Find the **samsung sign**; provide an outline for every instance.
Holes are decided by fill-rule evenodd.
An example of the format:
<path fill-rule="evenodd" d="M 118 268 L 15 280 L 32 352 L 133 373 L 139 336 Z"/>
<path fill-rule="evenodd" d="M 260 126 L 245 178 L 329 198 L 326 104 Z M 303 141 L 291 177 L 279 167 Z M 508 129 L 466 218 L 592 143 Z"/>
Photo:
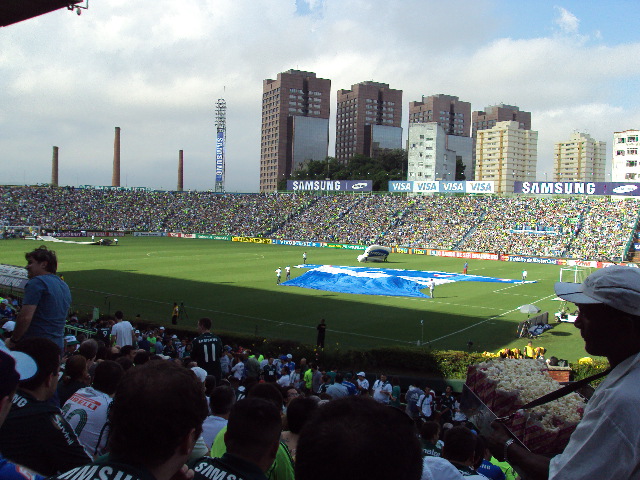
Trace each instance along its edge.
<path fill-rule="evenodd" d="M 372 191 L 372 180 L 289 180 L 287 183 L 287 190 L 292 191 L 329 191 L 352 192 L 368 192 Z"/>
<path fill-rule="evenodd" d="M 216 149 L 216 182 L 222 182 L 223 178 L 224 168 L 224 132 L 217 132 Z"/>
<path fill-rule="evenodd" d="M 528 182 L 516 181 L 514 184 L 514 193 L 529 194 L 573 195 L 605 195 L 640 196 L 640 184 L 632 183 L 610 182 Z"/>
<path fill-rule="evenodd" d="M 483 182 L 479 181 L 390 181 L 388 188 L 390 192 L 403 192 L 426 193 L 466 193 L 479 194 L 494 193 L 494 183 L 487 181 Z"/>

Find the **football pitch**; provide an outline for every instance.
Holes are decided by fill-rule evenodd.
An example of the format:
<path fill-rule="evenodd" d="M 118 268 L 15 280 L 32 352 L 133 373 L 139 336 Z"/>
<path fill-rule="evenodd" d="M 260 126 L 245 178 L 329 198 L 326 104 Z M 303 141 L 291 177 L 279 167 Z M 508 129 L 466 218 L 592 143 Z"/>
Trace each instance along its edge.
<path fill-rule="evenodd" d="M 323 248 L 309 248 L 194 239 L 126 237 L 119 240 L 119 245 L 107 247 L 20 240 L 0 241 L 0 263 L 25 266 L 24 253 L 44 243 L 58 253 L 59 269 L 72 290 L 74 308 L 83 312 L 97 307 L 103 315 L 123 310 L 130 321 L 139 313 L 143 321 L 170 326 L 173 301 L 185 305 L 177 327 L 194 330 L 198 318 L 208 316 L 214 320 L 214 330 L 294 340 L 314 345 L 318 321 L 325 317 L 327 324 L 327 348 L 365 348 L 394 345 L 447 350 L 467 350 L 472 341 L 471 351 L 496 351 L 505 347 L 523 347 L 527 341 L 516 337 L 516 326 L 528 317 L 518 310 L 521 305 L 534 304 L 552 316 L 562 306 L 553 293 L 553 284 L 558 280 L 560 267 L 556 266 L 492 261 L 469 260 L 469 274 L 519 280 L 524 267 L 536 283 L 516 284 L 458 282 L 437 286 L 434 299 L 350 294 L 316 290 L 276 284 L 275 268 L 291 265 L 292 279 L 308 271 L 294 267 L 302 263 L 302 254 L 306 250 L 309 264 L 321 265 L 364 266 L 356 261 L 357 251 Z M 550 355 L 574 361 L 585 355 L 582 339 L 573 324 L 554 324 L 553 328 L 534 341 L 534 346 L 544 346 Z M 384 268 L 461 272 L 465 260 L 415 255 L 391 254 L 386 264 L 367 264 L 371 269 Z"/>

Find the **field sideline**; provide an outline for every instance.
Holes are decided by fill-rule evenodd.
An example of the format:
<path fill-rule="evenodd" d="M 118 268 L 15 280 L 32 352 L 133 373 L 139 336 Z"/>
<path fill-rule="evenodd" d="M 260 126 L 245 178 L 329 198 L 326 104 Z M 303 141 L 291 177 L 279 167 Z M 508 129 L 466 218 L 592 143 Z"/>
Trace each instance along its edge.
<path fill-rule="evenodd" d="M 419 341 L 436 349 L 467 350 L 467 341 L 473 341 L 473 351 L 495 351 L 504 347 L 523 347 L 526 341 L 516 338 L 516 325 L 527 317 L 517 310 L 520 305 L 532 303 L 552 315 L 560 306 L 553 293 L 553 284 L 559 278 L 559 266 L 490 261 L 469 260 L 469 274 L 519 279 L 523 268 L 528 269 L 528 279 L 538 283 L 509 285 L 492 283 L 461 282 L 438 286 L 435 299 L 423 299 L 345 294 L 276 285 L 275 268 L 302 264 L 302 252 L 307 250 L 308 264 L 357 265 L 356 251 L 253 244 L 193 239 L 124 237 L 118 246 L 108 247 L 45 243 L 58 252 L 59 270 L 71 288 L 76 309 L 87 310 L 95 305 L 103 314 L 122 309 L 130 320 L 139 312 L 145 321 L 169 325 L 173 301 L 186 305 L 186 315 L 179 320 L 179 327 L 193 327 L 200 316 L 212 316 L 215 330 L 245 333 L 296 340 L 311 344 L 315 342 L 315 327 L 322 316 L 328 321 L 327 346 L 331 348 L 362 348 L 387 345 L 416 345 Z M 533 344 L 547 347 L 548 354 L 573 361 L 585 355 L 579 331 L 572 324 L 559 324 L 536 340 Z M 392 254 L 384 268 L 461 272 L 465 260 L 425 256 Z M 0 242 L 0 263 L 25 265 L 24 253 L 46 242 L 7 240 Z M 292 268 L 292 278 L 303 274 L 306 270 Z M 419 323 L 424 319 L 424 331 Z"/>

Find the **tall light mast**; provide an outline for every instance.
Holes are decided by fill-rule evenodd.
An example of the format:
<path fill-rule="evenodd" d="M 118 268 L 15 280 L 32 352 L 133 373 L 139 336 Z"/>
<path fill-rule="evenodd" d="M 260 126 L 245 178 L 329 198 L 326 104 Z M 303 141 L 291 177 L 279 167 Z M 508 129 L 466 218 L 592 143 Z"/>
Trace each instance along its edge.
<path fill-rule="evenodd" d="M 216 103 L 216 119 L 215 123 L 217 131 L 216 142 L 216 155 L 215 170 L 216 174 L 215 183 L 215 192 L 225 192 L 225 157 L 226 135 L 226 112 L 227 108 L 225 99 L 219 98 Z"/>

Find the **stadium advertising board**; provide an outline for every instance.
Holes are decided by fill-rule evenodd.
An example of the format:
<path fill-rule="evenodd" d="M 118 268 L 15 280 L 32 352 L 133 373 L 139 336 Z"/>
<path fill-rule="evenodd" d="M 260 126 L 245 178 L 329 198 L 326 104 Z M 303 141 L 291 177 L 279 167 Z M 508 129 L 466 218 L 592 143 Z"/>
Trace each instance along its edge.
<path fill-rule="evenodd" d="M 367 247 L 363 245 L 353 245 L 343 244 L 327 243 L 323 245 L 329 248 L 347 249 L 350 250 L 365 250 Z"/>
<path fill-rule="evenodd" d="M 252 243 L 265 244 L 272 244 L 272 240 L 267 238 L 244 237 L 243 237 L 234 236 L 230 239 L 234 242 Z"/>
<path fill-rule="evenodd" d="M 292 240 L 288 240 L 272 239 L 272 244 L 279 245 L 297 246 L 312 247 L 323 247 L 327 245 L 325 243 L 315 242 L 302 241 Z"/>
<path fill-rule="evenodd" d="M 218 240 L 231 241 L 232 236 L 219 235 L 199 234 L 195 234 L 195 238 L 200 239 Z"/>
<path fill-rule="evenodd" d="M 216 182 L 223 182 L 224 164 L 224 132 L 220 131 L 217 132 L 216 147 Z"/>
<path fill-rule="evenodd" d="M 0 286 L 23 290 L 28 280 L 27 272 L 25 268 L 11 265 L 0 264 Z"/>
<path fill-rule="evenodd" d="M 502 255 L 501 259 L 504 261 L 528 263 L 547 264 L 558 265 L 558 259 L 552 258 L 546 258 L 526 256 L 512 255 Z"/>
<path fill-rule="evenodd" d="M 368 192 L 372 191 L 372 180 L 287 180 L 287 191 L 332 191 L 355 192 Z"/>
<path fill-rule="evenodd" d="M 472 259 L 487 260 L 499 260 L 499 255 L 494 253 L 480 252 L 467 252 L 461 251 L 439 250 L 429 250 L 429 254 L 432 256 L 436 256 L 454 258 Z"/>
<path fill-rule="evenodd" d="M 89 235 L 89 236 L 93 233 L 88 233 L 84 231 L 54 231 L 56 232 L 51 232 L 47 234 L 53 237 L 71 237 L 69 238 L 76 237 L 85 237 Z M 98 233 L 95 233 L 95 235 L 99 235 Z M 100 235 L 102 236 L 108 236 L 106 235 Z M 105 232 L 101 232 L 101 234 L 103 233 Z"/>
<path fill-rule="evenodd" d="M 77 188 L 86 189 L 108 190 L 123 191 L 139 191 L 152 192 L 153 189 L 146 187 L 133 187 L 111 186 L 101 186 L 85 185 L 81 185 Z"/>
<path fill-rule="evenodd" d="M 166 236 L 166 232 L 133 232 L 133 236 L 136 237 L 162 237 Z"/>
<path fill-rule="evenodd" d="M 90 236 L 107 237 L 121 237 L 125 236 L 125 232 L 123 231 L 112 232 L 98 231 L 86 231 L 86 236 Z"/>
<path fill-rule="evenodd" d="M 516 181 L 514 184 L 514 193 L 529 194 L 571 195 L 600 195 L 608 196 L 612 195 L 627 196 L 640 196 L 640 183 L 608 182 L 528 182 Z"/>
<path fill-rule="evenodd" d="M 388 186 L 389 192 L 400 193 L 405 193 L 409 192 L 418 193 L 460 193 L 483 194 L 494 193 L 494 182 L 488 181 L 396 181 L 389 181 Z"/>

